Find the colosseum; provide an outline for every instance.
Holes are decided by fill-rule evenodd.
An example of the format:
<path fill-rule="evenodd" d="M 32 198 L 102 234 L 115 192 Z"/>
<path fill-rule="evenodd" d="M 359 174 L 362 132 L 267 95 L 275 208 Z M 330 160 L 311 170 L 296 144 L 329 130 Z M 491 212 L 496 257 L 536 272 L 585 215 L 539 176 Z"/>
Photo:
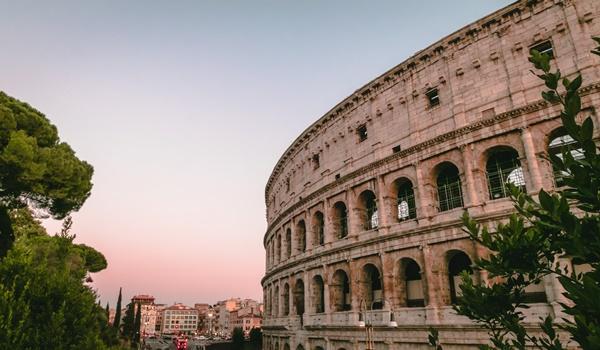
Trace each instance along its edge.
<path fill-rule="evenodd" d="M 508 181 L 534 195 L 541 189 L 561 187 L 561 175 L 545 159 L 547 152 L 560 152 L 563 147 L 575 142 L 560 129 L 559 106 L 546 103 L 539 97 L 544 85 L 532 72 L 528 58 L 531 48 L 552 55 L 551 64 L 567 76 L 583 75 L 582 99 L 584 115 L 593 117 L 596 125 L 600 123 L 595 107 L 600 105 L 600 60 L 589 52 L 594 46 L 591 36 L 600 35 L 600 0 L 532 0 L 515 2 L 445 37 L 366 84 L 330 110 L 298 136 L 280 158 L 267 182 L 265 193 L 268 226 L 263 241 L 266 252 L 266 273 L 262 280 L 265 308 L 263 337 L 265 350 L 293 350 L 426 349 L 429 326 L 438 329 L 446 349 L 471 349 L 488 341 L 487 333 L 466 318 L 456 315 L 451 306 L 460 295 L 458 273 L 468 270 L 477 281 L 485 282 L 488 277 L 469 268 L 474 260 L 489 254 L 463 232 L 460 218 L 465 211 L 490 228 L 514 211 L 505 186 Z M 550 277 L 526 290 L 530 308 L 526 310 L 526 319 L 534 327 L 540 316 L 561 314 L 561 285 Z"/>

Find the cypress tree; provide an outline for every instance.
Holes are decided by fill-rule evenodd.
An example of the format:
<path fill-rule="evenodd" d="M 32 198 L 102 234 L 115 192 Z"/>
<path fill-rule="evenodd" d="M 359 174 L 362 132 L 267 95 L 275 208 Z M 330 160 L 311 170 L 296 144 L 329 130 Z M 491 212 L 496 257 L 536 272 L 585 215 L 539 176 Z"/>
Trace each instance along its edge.
<path fill-rule="evenodd" d="M 107 302 L 105 310 L 106 315 L 107 319 L 108 321 L 110 317 L 110 310 L 109 303 Z"/>
<path fill-rule="evenodd" d="M 113 324 L 113 327 L 116 331 L 117 336 L 119 334 L 121 318 L 121 313 L 122 293 L 122 288 L 120 288 L 115 312 L 115 316 Z"/>
<path fill-rule="evenodd" d="M 141 307 L 140 303 L 137 303 L 136 308 L 137 306 L 137 311 L 135 315 L 135 318 L 133 328 L 133 343 L 137 345 L 140 341 L 140 337 L 141 319 Z"/>
<path fill-rule="evenodd" d="M 134 326 L 135 316 L 134 305 L 133 303 L 129 303 L 125 312 L 125 314 L 123 318 L 123 337 L 131 341 L 133 340 L 135 332 L 134 331 Z"/>

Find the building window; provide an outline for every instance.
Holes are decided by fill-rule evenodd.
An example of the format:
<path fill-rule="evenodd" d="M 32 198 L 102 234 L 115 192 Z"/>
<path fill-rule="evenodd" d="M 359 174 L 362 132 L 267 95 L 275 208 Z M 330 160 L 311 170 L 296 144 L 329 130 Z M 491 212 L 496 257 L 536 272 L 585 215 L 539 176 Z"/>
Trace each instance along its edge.
<path fill-rule="evenodd" d="M 357 133 L 359 138 L 359 142 L 362 142 L 366 140 L 368 136 L 367 128 L 365 124 L 363 124 L 357 128 Z"/>
<path fill-rule="evenodd" d="M 437 88 L 433 88 L 429 90 L 425 93 L 425 94 L 428 100 L 429 106 L 430 108 L 439 105 L 440 102 L 439 97 L 438 89 Z"/>
<path fill-rule="evenodd" d="M 319 154 L 316 154 L 312 156 L 312 159 L 313 169 L 318 169 L 320 167 L 320 163 Z"/>
<path fill-rule="evenodd" d="M 401 146 L 399 145 L 395 146 L 392 149 L 393 153 L 396 154 L 394 153 L 399 153 L 401 150 Z"/>
<path fill-rule="evenodd" d="M 324 214 L 319 211 L 318 211 L 314 214 L 313 219 L 313 231 L 315 235 L 314 238 L 314 245 L 323 245 L 325 240 L 324 229 Z"/>
<path fill-rule="evenodd" d="M 381 275 L 378 268 L 372 264 L 368 264 L 363 267 L 363 277 L 361 282 L 362 286 L 363 293 L 363 299 L 365 303 L 365 307 L 369 310 L 383 309 L 383 287 L 382 282 Z"/>
<path fill-rule="evenodd" d="M 363 226 L 365 230 L 369 230 L 374 229 L 378 227 L 378 212 L 376 199 L 375 194 L 371 191 L 367 190 L 360 194 L 360 201 L 363 211 L 362 219 Z"/>
<path fill-rule="evenodd" d="M 562 127 L 553 133 L 555 134 L 550 139 L 548 147 L 548 153 L 562 159 L 564 153 L 569 153 L 576 160 L 585 158 L 582 148 L 579 143 L 570 136 L 566 132 Z M 564 178 L 570 174 L 553 166 L 555 186 L 560 187 L 565 186 Z"/>
<path fill-rule="evenodd" d="M 336 231 L 338 238 L 345 238 L 348 234 L 348 216 L 346 205 L 342 202 L 337 202 L 334 206 L 334 222 L 336 227 Z"/>
<path fill-rule="evenodd" d="M 437 178 L 437 189 L 439 205 L 439 211 L 442 212 L 456 208 L 463 207 L 463 203 L 461 183 L 458 170 L 452 163 L 445 163 L 440 166 L 440 171 Z"/>
<path fill-rule="evenodd" d="M 286 178 L 285 182 L 286 188 L 286 193 L 290 191 L 290 186 L 291 188 L 290 182 L 290 178 L 288 178 L 290 177 Z"/>
<path fill-rule="evenodd" d="M 510 193 L 507 185 L 509 184 L 519 187 L 523 190 L 525 189 L 525 183 L 522 168 L 519 161 L 517 152 L 512 149 L 500 149 L 502 150 L 492 152 L 486 164 L 486 174 L 488 181 L 488 187 L 490 198 L 490 200 L 508 197 Z"/>
<path fill-rule="evenodd" d="M 332 279 L 332 283 L 330 289 L 333 310 L 338 312 L 343 311 L 347 311 L 351 310 L 351 301 L 350 286 L 349 279 L 345 271 L 341 270 L 337 270 L 334 274 Z"/>
<path fill-rule="evenodd" d="M 421 275 L 421 271 L 419 266 L 414 260 L 410 259 L 404 259 L 404 274 L 406 286 L 406 307 L 424 307 L 424 298 L 422 280 Z"/>
<path fill-rule="evenodd" d="M 399 221 L 403 221 L 412 219 L 416 218 L 416 208 L 414 192 L 412 182 L 405 178 L 397 181 L 397 217 Z"/>
<path fill-rule="evenodd" d="M 530 48 L 530 51 L 534 51 L 533 50 L 537 51 L 541 54 L 547 54 L 552 60 L 554 57 L 554 55 L 552 43 L 548 40 L 535 45 Z"/>
<path fill-rule="evenodd" d="M 451 301 L 454 305 L 461 296 L 462 296 L 462 292 L 460 288 L 460 285 L 462 281 L 460 276 L 463 271 L 466 271 L 468 274 L 473 275 L 473 271 L 471 267 L 472 263 L 470 259 L 464 252 L 460 251 L 453 251 L 448 262 L 448 266 L 450 289 Z"/>

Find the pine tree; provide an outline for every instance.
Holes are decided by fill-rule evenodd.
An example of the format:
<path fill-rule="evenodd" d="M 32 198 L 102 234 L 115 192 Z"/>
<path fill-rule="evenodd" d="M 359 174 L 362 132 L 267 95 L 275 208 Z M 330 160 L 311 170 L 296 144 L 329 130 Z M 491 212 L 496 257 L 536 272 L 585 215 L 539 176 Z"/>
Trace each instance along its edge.
<path fill-rule="evenodd" d="M 136 306 L 137 307 L 137 311 L 135 315 L 135 318 L 133 326 L 133 341 L 132 339 L 133 344 L 137 344 L 140 342 L 140 338 L 141 318 L 141 306 L 139 302 Z"/>
<path fill-rule="evenodd" d="M 116 305 L 115 316 L 113 323 L 113 329 L 114 327 L 116 335 L 118 336 L 120 328 L 121 317 L 121 313 L 122 293 L 122 288 L 120 288 L 117 303 Z"/>
<path fill-rule="evenodd" d="M 105 311 L 107 318 L 108 321 L 110 317 L 110 309 L 108 301 L 106 305 Z"/>

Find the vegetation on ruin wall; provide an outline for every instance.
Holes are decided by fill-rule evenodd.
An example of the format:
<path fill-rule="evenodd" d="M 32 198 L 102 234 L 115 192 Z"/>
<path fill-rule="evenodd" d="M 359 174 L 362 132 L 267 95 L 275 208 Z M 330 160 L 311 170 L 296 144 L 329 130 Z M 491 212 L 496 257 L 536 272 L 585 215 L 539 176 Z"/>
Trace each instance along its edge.
<path fill-rule="evenodd" d="M 550 103 L 559 103 L 562 107 L 561 119 L 564 129 L 580 146 L 584 157 L 576 160 L 568 149 L 560 157 L 549 155 L 553 167 L 563 172 L 565 187 L 552 195 L 542 190 L 536 199 L 512 187 L 512 198 L 516 211 L 506 224 L 499 224 L 496 231 L 492 233 L 465 214 L 463 218 L 465 229 L 471 238 L 491 251 L 490 257 L 476 262 L 475 267 L 481 271 L 487 271 L 490 284 L 475 284 L 468 274 L 462 273 L 462 296 L 455 308 L 458 314 L 466 316 L 485 328 L 490 336 L 490 345 L 483 345 L 480 349 L 499 349 L 506 350 L 532 348 L 554 350 L 563 349 L 567 346 L 579 346 L 584 349 L 600 349 L 600 253 L 600 155 L 593 139 L 593 123 L 590 117 L 578 124 L 577 117 L 581 110 L 581 101 L 578 91 L 582 83 L 581 75 L 572 80 L 560 76 L 560 71 L 551 71 L 549 56 L 533 51 L 530 60 L 540 73 L 538 77 L 544 81 L 547 90 L 542 93 L 542 98 Z M 524 326 L 525 288 L 529 285 L 540 281 L 548 275 L 557 277 L 564 290 L 565 303 L 561 304 L 566 315 L 559 320 L 553 320 L 550 316 L 540 321 L 542 332 L 535 336 L 529 333 Z M 592 265 L 589 272 L 576 274 L 572 269 L 572 265 L 564 262 L 569 259 Z M 437 330 L 432 330 L 428 342 L 438 350 L 442 349 Z M 565 339 L 559 340 L 558 330 L 566 331 L 570 338 L 565 345 Z M 600 55 L 600 45 L 593 52 Z M 593 38 L 599 44 L 600 38 Z"/>
<path fill-rule="evenodd" d="M 104 349 L 116 343 L 115 333 L 108 325 L 108 316 L 103 308 L 96 304 L 96 294 L 86 283 L 91 272 L 96 272 L 106 268 L 107 263 L 103 255 L 89 246 L 73 243 L 75 236 L 70 231 L 72 223 L 68 213 L 79 209 L 90 194 L 93 169 L 89 164 L 78 159 L 69 145 L 59 140 L 56 128 L 45 116 L 28 105 L 0 92 L 0 329 L 0 349 Z M 65 218 L 62 231 L 54 236 L 49 235 L 37 219 L 37 215 L 50 215 L 58 219 Z"/>

